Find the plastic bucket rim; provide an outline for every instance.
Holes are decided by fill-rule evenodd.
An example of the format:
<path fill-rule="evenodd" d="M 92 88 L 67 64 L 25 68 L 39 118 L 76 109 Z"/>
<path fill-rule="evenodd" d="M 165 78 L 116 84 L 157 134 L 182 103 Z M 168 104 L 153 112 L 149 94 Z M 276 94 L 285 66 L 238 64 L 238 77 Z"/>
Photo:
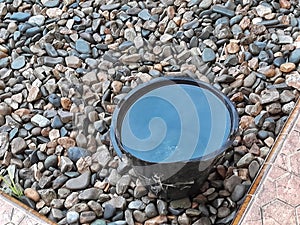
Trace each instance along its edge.
<path fill-rule="evenodd" d="M 129 157 L 138 160 L 147 164 L 156 164 L 183 163 L 187 163 L 193 161 L 201 161 L 212 160 L 226 150 L 232 144 L 234 136 L 237 133 L 239 124 L 239 116 L 237 111 L 234 105 L 226 95 L 219 90 L 213 86 L 205 82 L 188 77 L 184 77 L 178 76 L 174 77 L 170 76 L 171 77 L 163 77 L 155 78 L 147 82 L 141 84 L 136 87 L 129 92 L 117 105 L 113 113 L 111 122 L 110 131 L 110 135 L 111 143 L 114 149 L 121 159 L 122 154 L 125 154 Z M 145 88 L 155 84 L 163 83 L 165 82 L 180 84 L 187 84 L 197 86 L 206 89 L 210 91 L 224 103 L 230 115 L 231 122 L 230 125 L 230 134 L 225 142 L 220 148 L 215 150 L 211 153 L 196 158 L 174 162 L 157 162 L 147 161 L 139 158 L 126 151 L 122 146 L 119 136 L 118 125 L 119 113 L 126 102 L 135 95 L 137 95 Z M 150 88 L 146 93 L 154 89 L 155 88 Z M 128 108 L 132 105 L 131 103 Z"/>

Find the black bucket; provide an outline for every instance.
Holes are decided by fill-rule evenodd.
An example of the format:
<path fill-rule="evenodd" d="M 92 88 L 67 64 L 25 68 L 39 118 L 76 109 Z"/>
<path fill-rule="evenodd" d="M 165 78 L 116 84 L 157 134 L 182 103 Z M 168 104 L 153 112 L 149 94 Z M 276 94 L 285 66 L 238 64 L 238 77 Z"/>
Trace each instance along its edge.
<path fill-rule="evenodd" d="M 210 170 L 216 163 L 218 159 L 232 143 L 235 134 L 238 128 L 238 114 L 233 104 L 225 95 L 207 83 L 188 78 L 175 78 L 156 78 L 135 88 L 119 103 L 114 112 L 110 132 L 112 144 L 115 150 L 120 157 L 125 154 L 131 159 L 133 168 L 145 186 L 160 197 L 167 199 L 176 199 L 197 194 L 202 184 L 206 180 Z"/>

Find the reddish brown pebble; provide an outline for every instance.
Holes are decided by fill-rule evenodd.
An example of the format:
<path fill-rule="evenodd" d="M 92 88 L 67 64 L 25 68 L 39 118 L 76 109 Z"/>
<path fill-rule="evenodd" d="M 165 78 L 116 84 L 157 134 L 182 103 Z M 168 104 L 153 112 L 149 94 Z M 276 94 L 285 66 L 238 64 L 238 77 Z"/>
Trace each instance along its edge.
<path fill-rule="evenodd" d="M 40 196 L 39 194 L 35 189 L 31 188 L 26 188 L 24 191 L 24 195 L 35 202 L 38 202 L 40 200 Z"/>
<path fill-rule="evenodd" d="M 75 140 L 69 137 L 62 137 L 58 139 L 58 144 L 65 148 L 66 149 L 71 148 L 69 147 L 74 147 L 76 144 Z"/>
<path fill-rule="evenodd" d="M 286 9 L 290 9 L 291 5 L 291 3 L 287 0 L 279 0 L 280 7 Z"/>
<path fill-rule="evenodd" d="M 294 63 L 290 63 L 290 62 L 288 63 L 283 63 L 280 67 L 280 71 L 286 73 L 288 73 L 294 70 L 295 70 L 296 66 Z"/>
<path fill-rule="evenodd" d="M 65 97 L 62 97 L 61 100 L 61 104 L 64 110 L 65 109 L 66 110 L 70 110 L 72 103 L 70 99 Z"/>

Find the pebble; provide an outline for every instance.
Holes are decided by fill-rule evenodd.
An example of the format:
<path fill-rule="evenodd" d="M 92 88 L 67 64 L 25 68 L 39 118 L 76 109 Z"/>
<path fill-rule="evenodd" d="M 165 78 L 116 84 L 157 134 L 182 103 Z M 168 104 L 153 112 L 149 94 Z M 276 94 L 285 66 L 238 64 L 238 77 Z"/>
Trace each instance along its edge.
<path fill-rule="evenodd" d="M 256 75 L 255 73 L 251 73 L 244 79 L 243 84 L 245 87 L 252 87 L 253 83 L 254 84 L 256 80 Z"/>
<path fill-rule="evenodd" d="M 259 163 L 256 161 L 254 160 L 250 163 L 249 168 L 249 175 L 251 179 L 254 179 L 260 167 Z"/>
<path fill-rule="evenodd" d="M 286 73 L 288 73 L 296 69 L 296 65 L 293 63 L 284 63 L 280 65 L 280 71 Z"/>
<path fill-rule="evenodd" d="M 246 190 L 246 186 L 242 184 L 238 184 L 234 189 L 234 190 L 231 195 L 231 199 L 236 202 L 240 200 L 244 195 Z"/>
<path fill-rule="evenodd" d="M 66 215 L 67 222 L 70 224 L 78 222 L 79 218 L 79 213 L 75 211 L 68 211 Z"/>
<path fill-rule="evenodd" d="M 42 15 L 34 15 L 36 16 L 32 16 L 28 19 L 28 23 L 29 23 L 33 25 L 40 26 L 44 25 L 45 19 L 46 18 Z"/>
<path fill-rule="evenodd" d="M 89 156 L 92 154 L 89 151 L 83 148 L 77 147 L 70 147 L 68 150 L 68 156 L 73 162 L 77 162 L 79 159 L 79 158 L 83 157 L 83 158 L 87 156 Z"/>
<path fill-rule="evenodd" d="M 224 188 L 230 192 L 232 192 L 236 185 L 241 184 L 242 180 L 239 176 L 233 175 L 232 176 L 224 180 Z"/>
<path fill-rule="evenodd" d="M 88 187 L 90 183 L 90 179 L 91 175 L 90 171 L 87 171 L 85 172 L 79 176 L 75 178 L 73 178 L 67 181 L 65 185 L 67 186 L 65 187 L 71 190 L 75 190 L 84 189 Z"/>
<path fill-rule="evenodd" d="M 112 218 L 115 214 L 116 213 L 116 209 L 113 205 L 109 204 L 106 204 L 104 211 L 104 215 L 103 217 L 104 219 L 108 219 Z"/>
<path fill-rule="evenodd" d="M 296 48 L 296 49 L 292 51 L 289 57 L 289 62 L 296 64 L 300 62 L 300 48 Z"/>
<path fill-rule="evenodd" d="M 12 109 L 7 103 L 3 102 L 1 102 L 0 105 L 0 115 L 4 116 L 9 115 L 11 114 L 12 110 Z"/>
<path fill-rule="evenodd" d="M 49 8 L 53 7 L 57 7 L 59 5 L 60 1 L 58 0 L 43 0 L 41 1 L 44 6 Z"/>
<path fill-rule="evenodd" d="M 85 54 L 89 54 L 91 51 L 90 44 L 86 41 L 80 38 L 81 39 L 78 39 L 75 43 L 75 47 L 78 52 Z"/>
<path fill-rule="evenodd" d="M 23 22 L 27 21 L 30 17 L 31 15 L 29 13 L 23 12 L 14 12 L 10 17 L 11 20 L 15 20 L 19 22 Z"/>
<path fill-rule="evenodd" d="M 261 92 L 261 103 L 264 104 L 270 103 L 279 100 L 280 96 L 278 91 L 275 89 L 269 89 L 271 90 L 266 89 Z"/>
<path fill-rule="evenodd" d="M 231 17 L 235 16 L 235 12 L 221 5 L 216 5 L 212 7 L 213 12 L 219 13 L 225 16 Z"/>
<path fill-rule="evenodd" d="M 194 2 L 196 3 L 193 3 L 198 5 L 199 3 L 199 7 L 205 9 L 209 8 L 212 4 L 212 0 L 204 0 L 202 1 L 198 1 L 198 3 Z M 190 3 L 192 2 L 191 0 Z"/>
<path fill-rule="evenodd" d="M 170 202 L 170 207 L 175 208 L 173 209 L 178 209 L 178 208 L 182 209 L 186 209 L 190 207 L 191 207 L 191 202 L 189 198 L 184 198 L 182 199 L 174 200 Z"/>
<path fill-rule="evenodd" d="M 211 62 L 215 60 L 216 59 L 216 55 L 214 51 L 210 48 L 205 48 L 202 53 L 202 58 L 203 62 Z"/>
<path fill-rule="evenodd" d="M 32 102 L 37 100 L 41 98 L 42 95 L 40 91 L 39 87 L 35 86 L 32 86 L 29 90 L 28 96 L 27 99 L 28 102 Z"/>
<path fill-rule="evenodd" d="M 147 205 L 145 209 L 146 216 L 149 218 L 152 218 L 158 215 L 158 213 L 156 207 L 153 203 L 151 203 Z"/>
<path fill-rule="evenodd" d="M 50 120 L 43 116 L 38 114 L 34 115 L 31 119 L 31 122 L 35 125 L 41 127 L 41 128 L 49 126 L 51 124 Z"/>
<path fill-rule="evenodd" d="M 80 67 L 82 64 L 82 62 L 78 57 L 74 56 L 69 56 L 65 58 L 66 64 L 67 66 L 71 68 L 75 68 L 75 69 Z"/>
<path fill-rule="evenodd" d="M 295 102 L 291 102 L 284 104 L 282 107 L 282 112 L 287 115 L 289 115 L 291 113 L 295 106 Z"/>
<path fill-rule="evenodd" d="M 89 223 L 96 219 L 96 216 L 95 212 L 91 211 L 85 211 L 80 213 L 80 219 L 79 217 L 80 223 L 84 224 L 85 223 Z"/>
<path fill-rule="evenodd" d="M 38 202 L 40 200 L 40 196 L 39 194 L 35 189 L 31 188 L 26 188 L 24 191 L 24 195 L 35 202 Z"/>
<path fill-rule="evenodd" d="M 277 103 L 272 103 L 266 106 L 267 112 L 268 112 L 273 115 L 277 114 L 281 112 L 281 104 L 276 102 Z"/>
<path fill-rule="evenodd" d="M 12 61 L 11 66 L 12 69 L 17 70 L 18 70 L 24 67 L 26 63 L 26 61 L 25 56 L 20 56 L 18 57 Z"/>
<path fill-rule="evenodd" d="M 217 209 L 219 210 L 218 211 L 217 214 L 218 218 L 223 218 L 229 215 L 230 213 L 230 209 L 226 207 L 221 207 Z"/>

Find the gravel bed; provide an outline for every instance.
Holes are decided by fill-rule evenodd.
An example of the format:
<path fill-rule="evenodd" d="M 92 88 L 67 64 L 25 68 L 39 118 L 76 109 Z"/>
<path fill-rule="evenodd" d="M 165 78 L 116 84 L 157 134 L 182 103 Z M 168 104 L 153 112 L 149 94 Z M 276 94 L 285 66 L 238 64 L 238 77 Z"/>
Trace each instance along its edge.
<path fill-rule="evenodd" d="M 192 225 L 230 224 L 244 199 L 245 195 L 299 96 L 300 84 L 300 2 L 295 0 L 264 1 L 248 0 L 225 1 L 215 0 L 108 1 L 104 0 L 85 1 L 73 0 L 0 0 L 0 173 L 9 181 L 10 177 L 25 194 L 18 199 L 59 224 L 121 225 L 126 224 L 169 224 Z M 130 162 L 125 156 L 121 162 L 110 145 L 109 132 L 111 116 L 118 102 L 131 90 L 140 84 L 160 76 L 177 76 L 181 74 L 210 83 L 227 95 L 236 105 L 240 118 L 239 130 L 232 147 L 226 151 L 220 160 L 220 164 L 212 169 L 206 181 L 196 197 L 169 201 L 159 199 L 145 188 L 130 166 Z M 7 184 L 2 181 L 2 189 L 13 194 Z"/>

